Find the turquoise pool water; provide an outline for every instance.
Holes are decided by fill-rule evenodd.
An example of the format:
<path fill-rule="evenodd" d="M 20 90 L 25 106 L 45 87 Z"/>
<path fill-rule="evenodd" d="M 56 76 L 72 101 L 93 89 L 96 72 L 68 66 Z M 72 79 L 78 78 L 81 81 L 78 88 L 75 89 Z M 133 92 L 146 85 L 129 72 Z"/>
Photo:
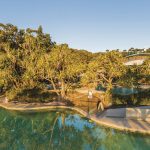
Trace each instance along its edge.
<path fill-rule="evenodd" d="M 20 113 L 11 111 L 7 111 L 3 109 L 0 109 L 0 150 L 146 150 L 150 149 L 150 136 L 146 135 L 126 133 L 127 132 L 122 132 L 112 129 L 103 127 L 98 125 L 75 112 L 67 110 L 57 110 L 48 112 L 44 112 L 32 113 L 34 112 L 26 113 Z"/>
<path fill-rule="evenodd" d="M 126 95 L 137 94 L 138 92 L 139 91 L 133 88 L 128 88 L 120 87 L 116 87 L 118 88 L 114 88 L 112 91 L 113 94 L 124 95 Z"/>
<path fill-rule="evenodd" d="M 134 88 L 130 88 L 120 87 L 115 87 L 112 89 L 112 93 L 114 94 L 121 95 L 126 95 L 137 94 L 138 92 L 138 90 Z M 96 89 L 96 90 L 101 91 L 105 91 L 106 90 L 103 86 L 99 85 Z"/>

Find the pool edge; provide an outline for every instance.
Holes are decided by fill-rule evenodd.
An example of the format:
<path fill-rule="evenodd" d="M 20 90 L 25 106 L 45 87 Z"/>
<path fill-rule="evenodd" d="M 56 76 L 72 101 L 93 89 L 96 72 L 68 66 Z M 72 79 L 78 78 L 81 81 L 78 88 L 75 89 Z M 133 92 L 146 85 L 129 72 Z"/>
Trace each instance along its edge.
<path fill-rule="evenodd" d="M 62 109 L 68 109 L 76 111 L 85 117 L 95 122 L 100 125 L 111 128 L 116 129 L 122 131 L 135 133 L 139 133 L 146 134 L 150 135 L 150 131 L 144 130 L 138 130 L 133 128 L 123 127 L 120 126 L 116 124 L 115 125 L 111 123 L 109 123 L 96 117 L 96 116 L 88 114 L 88 113 L 83 110 L 80 109 L 80 108 L 68 106 L 41 106 L 43 107 L 38 106 L 30 108 L 24 108 L 18 107 L 6 106 L 0 103 L 0 107 L 1 107 L 8 110 L 17 111 L 35 111 L 40 110 L 55 109 L 61 108 Z"/>

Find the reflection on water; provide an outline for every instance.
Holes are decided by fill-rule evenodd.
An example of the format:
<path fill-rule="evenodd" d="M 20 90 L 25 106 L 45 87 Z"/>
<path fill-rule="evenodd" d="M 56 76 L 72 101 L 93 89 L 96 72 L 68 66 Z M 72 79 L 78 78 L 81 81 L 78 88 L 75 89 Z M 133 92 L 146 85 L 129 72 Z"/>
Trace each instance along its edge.
<path fill-rule="evenodd" d="M 133 88 L 127 88 L 121 87 L 117 87 L 113 89 L 112 92 L 114 94 L 122 95 L 126 95 L 137 94 L 138 92 L 138 90 Z"/>
<path fill-rule="evenodd" d="M 67 111 L 61 110 L 48 112 L 30 113 L 21 113 L 11 112 L 0 109 L 0 149 L 5 150 L 46 150 L 50 149 L 59 150 L 113 150 L 111 149 L 118 150 L 133 150 L 131 149 L 140 150 L 146 150 L 150 148 L 150 136 L 145 136 L 138 134 L 132 134 L 121 132 L 111 129 L 102 127 L 94 123 L 74 112 L 66 110 Z"/>
<path fill-rule="evenodd" d="M 116 105 L 120 104 L 118 105 L 137 105 L 135 106 L 143 105 L 150 105 L 150 89 L 146 88 L 148 89 L 141 89 L 143 88 L 139 89 L 135 88 L 117 87 L 117 86 L 112 89 L 112 104 Z M 96 88 L 96 90 L 101 91 L 106 91 L 106 89 L 100 85 Z"/>
<path fill-rule="evenodd" d="M 118 87 L 114 87 L 112 90 L 113 95 L 114 94 L 121 95 L 126 95 L 137 94 L 138 92 L 138 90 L 134 88 Z M 99 85 L 96 89 L 96 90 L 101 91 L 106 91 L 106 88 L 101 85 Z"/>

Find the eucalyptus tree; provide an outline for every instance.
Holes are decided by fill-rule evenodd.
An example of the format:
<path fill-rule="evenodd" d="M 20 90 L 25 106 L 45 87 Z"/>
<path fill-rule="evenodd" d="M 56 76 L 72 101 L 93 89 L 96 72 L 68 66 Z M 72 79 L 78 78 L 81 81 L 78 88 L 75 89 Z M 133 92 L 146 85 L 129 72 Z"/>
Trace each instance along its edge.
<path fill-rule="evenodd" d="M 139 88 L 140 83 L 143 77 L 143 75 L 141 73 L 142 69 L 141 71 L 141 66 L 137 65 L 133 65 L 131 66 L 126 66 L 126 73 L 122 76 L 118 82 L 118 84 L 125 87 L 134 88 Z"/>
<path fill-rule="evenodd" d="M 150 57 L 146 60 L 145 60 L 141 67 L 141 73 L 144 78 L 145 78 L 148 83 L 150 83 Z"/>
<path fill-rule="evenodd" d="M 123 86 L 129 87 L 131 88 L 135 87 L 133 88 L 139 88 L 139 85 L 145 83 L 149 83 L 150 79 L 150 59 L 147 59 L 147 61 L 146 59 L 142 65 L 138 65 L 126 66 L 126 72 L 120 79 L 118 83 Z"/>
<path fill-rule="evenodd" d="M 5 87 L 7 92 L 10 93 L 12 90 L 14 94 L 15 93 L 25 88 L 33 88 L 39 85 L 39 80 L 38 73 L 39 75 L 39 70 L 37 66 L 41 63 L 40 61 L 42 56 L 46 53 L 51 52 L 50 51 L 54 44 L 51 40 L 50 35 L 46 34 L 43 33 L 42 28 L 43 27 L 39 27 L 38 30 L 27 29 L 26 31 L 22 30 L 19 30 L 17 27 L 10 24 L 0 24 L 0 81 L 2 85 L 3 83 Z"/>
<path fill-rule="evenodd" d="M 43 77 L 48 80 L 52 83 L 55 90 L 56 90 L 56 86 L 60 83 L 61 88 L 60 89 L 60 93 L 56 92 L 59 96 L 60 94 L 63 99 L 66 95 L 67 90 L 69 89 L 70 85 L 72 85 L 77 78 L 79 78 L 82 73 L 84 69 L 85 63 L 83 62 L 82 61 L 78 55 L 74 50 L 69 48 L 67 44 L 63 44 L 59 45 L 55 45 L 52 49 L 51 52 L 45 55 L 45 61 L 43 66 L 44 72 L 44 73 Z"/>
<path fill-rule="evenodd" d="M 42 28 L 43 27 L 39 27 L 38 30 L 27 29 L 25 36 L 25 41 L 22 45 L 23 52 L 22 54 L 21 67 L 22 68 L 24 69 L 24 73 L 22 77 L 23 77 L 22 81 L 24 85 L 24 87 L 33 88 L 39 86 L 40 77 L 41 71 L 45 71 L 43 70 L 44 62 L 44 56 L 50 52 L 54 44 L 51 40 L 50 35 L 46 34 L 43 33 Z"/>
<path fill-rule="evenodd" d="M 16 83 L 18 79 L 18 74 L 22 73 L 19 67 L 18 60 L 18 52 L 17 50 L 21 47 L 19 46 L 23 43 L 24 37 L 24 31 L 22 30 L 18 30 L 18 28 L 17 27 L 10 24 L 5 24 L 7 25 L 1 24 L 0 25 L 0 81 L 5 87 L 9 89 L 9 87 L 10 89 L 13 85 L 15 89 L 16 85 L 17 87 Z"/>
<path fill-rule="evenodd" d="M 111 51 L 100 55 L 89 63 L 88 66 L 86 73 L 84 74 L 82 79 L 82 83 L 88 85 L 93 84 L 91 85 L 95 87 L 98 85 L 96 84 L 101 84 L 106 87 L 105 100 L 105 104 L 110 101 L 111 91 L 111 90 L 113 86 L 113 81 L 117 79 L 122 76 L 125 72 L 125 67 L 123 63 L 123 58 L 121 54 L 121 53 L 115 51 Z"/>
<path fill-rule="evenodd" d="M 79 57 L 79 58 L 83 63 L 87 64 L 93 59 L 95 54 L 94 54 L 91 52 L 84 50 L 76 50 L 74 49 L 75 54 L 76 52 L 77 57 Z"/>

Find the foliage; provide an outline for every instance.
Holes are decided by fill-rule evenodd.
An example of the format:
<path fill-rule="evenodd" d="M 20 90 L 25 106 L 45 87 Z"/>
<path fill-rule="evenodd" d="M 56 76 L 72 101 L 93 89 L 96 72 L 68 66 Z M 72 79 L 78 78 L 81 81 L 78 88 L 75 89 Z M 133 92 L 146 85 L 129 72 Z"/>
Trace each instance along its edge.
<path fill-rule="evenodd" d="M 122 86 L 129 87 L 134 87 L 138 88 L 140 79 L 141 79 L 141 73 L 140 75 L 141 68 L 140 66 L 134 65 L 132 66 L 127 66 L 126 69 L 126 73 L 122 76 L 121 77 L 118 81 L 117 83 Z"/>
<path fill-rule="evenodd" d="M 45 53 L 51 50 L 53 43 L 52 43 L 49 35 L 43 33 L 41 26 L 37 31 L 35 30 L 27 29 L 26 31 L 22 30 L 17 30 L 19 29 L 15 26 L 8 24 L 5 25 L 1 24 L 0 37 L 0 82 L 5 86 L 7 93 L 10 93 L 12 89 L 12 91 L 16 91 L 16 93 L 21 90 L 27 88 L 33 88 L 37 86 L 39 80 L 38 75 L 39 71 L 37 66 L 39 66 L 41 62 L 40 61 L 41 56 Z"/>
<path fill-rule="evenodd" d="M 95 88 L 99 83 L 106 88 L 105 101 L 109 102 L 111 98 L 111 93 L 114 83 L 125 86 L 133 87 L 134 86 L 138 87 L 139 83 L 148 83 L 150 80 L 150 59 L 148 59 L 140 66 L 124 66 L 124 57 L 130 52 L 149 52 L 149 50 L 145 51 L 138 49 L 131 48 L 128 52 L 124 50 L 123 52 L 119 52 L 119 50 L 115 50 L 111 51 L 107 50 L 107 52 L 92 53 L 85 50 L 80 50 L 69 48 L 68 44 L 61 44 L 59 45 L 52 41 L 50 35 L 43 33 L 43 29 L 40 25 L 37 30 L 28 28 L 27 30 L 19 29 L 15 26 L 11 24 L 0 24 L 0 91 L 4 90 L 9 99 L 14 99 L 21 93 L 34 91 L 34 89 L 45 89 L 46 84 L 50 84 L 59 97 L 63 98 L 63 99 L 67 97 L 67 93 L 70 89 L 74 89 L 80 86 L 93 87 Z"/>
<path fill-rule="evenodd" d="M 146 82 L 149 83 L 150 83 L 150 56 L 149 59 L 145 60 L 142 66 L 141 67 L 141 73 L 143 77 L 144 77 Z"/>
<path fill-rule="evenodd" d="M 148 90 L 139 90 L 138 93 L 129 95 L 119 95 L 113 94 L 112 101 L 113 105 L 128 106 L 135 106 L 146 105 L 150 105 L 150 90 L 146 89 Z"/>
<path fill-rule="evenodd" d="M 113 51 L 100 55 L 89 63 L 88 66 L 86 73 L 83 76 L 82 80 L 83 84 L 87 84 L 85 85 L 91 84 L 95 87 L 99 84 L 101 84 L 106 87 L 106 98 L 108 101 L 109 97 L 108 96 L 110 95 L 113 84 L 112 86 L 113 80 L 114 80 L 118 79 L 125 71 L 125 66 L 123 64 L 123 59 L 122 55 L 119 52 Z"/>
<path fill-rule="evenodd" d="M 126 66 L 126 73 L 122 76 L 118 82 L 118 84 L 126 87 L 134 87 L 138 88 L 140 84 L 144 83 L 148 84 L 148 83 L 150 80 L 150 59 L 146 59 L 148 60 L 144 60 L 146 61 L 141 65 Z"/>
<path fill-rule="evenodd" d="M 67 44 L 63 44 L 59 45 L 55 45 L 52 49 L 50 53 L 46 55 L 45 64 L 43 67 L 44 67 L 45 71 L 45 79 L 49 80 L 53 85 L 55 87 L 57 86 L 55 85 L 59 82 L 61 86 L 61 96 L 64 97 L 65 97 L 67 89 L 79 78 L 81 74 L 84 69 L 84 62 L 82 62 L 80 58 L 75 51 L 69 48 Z"/>

